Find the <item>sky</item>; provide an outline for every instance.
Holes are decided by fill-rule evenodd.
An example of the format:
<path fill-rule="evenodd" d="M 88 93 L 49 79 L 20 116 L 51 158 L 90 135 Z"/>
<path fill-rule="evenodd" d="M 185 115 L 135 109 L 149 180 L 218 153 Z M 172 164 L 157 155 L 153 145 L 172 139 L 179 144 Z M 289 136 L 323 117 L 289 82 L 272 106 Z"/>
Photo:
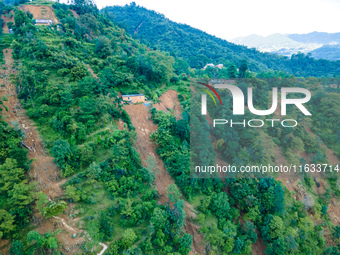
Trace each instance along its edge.
<path fill-rule="evenodd" d="M 221 38 L 229 40 L 235 38 L 255 34 L 266 36 L 276 33 L 286 34 L 289 33 L 307 33 L 315 31 L 322 32 L 340 32 L 340 0 L 231 0 L 144 0 L 134 0 L 136 4 L 163 14 L 172 21 L 184 23 Z M 115 5 L 124 5 L 133 2 L 128 0 L 94 0 L 99 8 Z"/>

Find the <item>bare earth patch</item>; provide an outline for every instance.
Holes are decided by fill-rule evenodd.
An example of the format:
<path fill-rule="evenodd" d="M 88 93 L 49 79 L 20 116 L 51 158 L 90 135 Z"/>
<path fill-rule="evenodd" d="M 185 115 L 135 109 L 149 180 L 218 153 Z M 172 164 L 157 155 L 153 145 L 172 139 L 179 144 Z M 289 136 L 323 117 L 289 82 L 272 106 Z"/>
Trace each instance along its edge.
<path fill-rule="evenodd" d="M 137 104 L 135 105 L 125 105 L 123 108 L 130 116 L 132 124 L 135 128 L 137 133 L 137 138 L 136 145 L 141 157 L 142 162 L 144 167 L 147 167 L 147 161 L 150 156 L 154 157 L 158 169 L 158 173 L 156 173 L 155 187 L 160 195 L 159 202 L 163 203 L 168 202 L 168 198 L 166 196 L 169 185 L 175 183 L 167 171 L 162 160 L 159 157 L 155 150 L 156 149 L 156 145 L 150 141 L 150 133 L 157 131 L 157 125 L 154 124 L 151 119 L 151 115 L 147 107 L 143 104 Z M 188 217 L 186 220 L 185 231 L 193 236 L 193 243 L 191 249 L 193 250 L 188 254 L 204 254 L 205 250 L 204 246 L 201 243 L 204 237 L 198 232 L 199 227 L 192 222 L 189 218 L 196 218 L 196 214 L 193 208 L 189 203 L 185 202 L 185 211 Z M 161 103 L 154 105 L 156 109 L 166 111 L 170 109 L 174 109 L 176 118 L 179 118 L 181 110 L 176 91 L 170 90 L 160 97 Z"/>
<path fill-rule="evenodd" d="M 60 23 L 54 12 L 53 8 L 49 6 L 28 5 L 22 5 L 22 10 L 27 11 L 28 11 L 32 14 L 34 19 L 48 19 L 52 20 L 54 24 Z"/>
<path fill-rule="evenodd" d="M 13 67 L 12 49 L 3 49 L 6 70 L 0 69 L 0 74 L 4 77 L 0 80 L 0 84 L 4 84 L 6 87 L 0 87 L 0 97 L 6 95 L 9 101 L 4 101 L 4 105 L 8 108 L 8 111 L 2 111 L 3 119 L 8 123 L 21 129 L 25 135 L 22 142 L 24 147 L 29 148 L 28 158 L 34 160 L 29 173 L 31 180 L 37 182 L 38 188 L 44 192 L 51 199 L 63 196 L 63 191 L 60 186 L 66 181 L 66 179 L 60 180 L 59 175 L 59 171 L 54 162 L 54 158 L 49 156 L 39 135 L 37 129 L 32 120 L 30 120 L 18 99 L 15 87 L 10 80 L 10 75 L 15 73 L 16 71 Z M 33 222 L 37 227 L 37 231 L 42 234 L 59 229 L 65 230 L 61 233 L 57 235 L 62 244 L 64 254 L 73 254 L 76 252 L 80 252 L 78 245 L 81 239 L 72 237 L 68 230 L 63 227 L 54 219 L 46 219 L 36 212 L 33 217 Z M 72 222 L 72 219 L 65 215 L 63 215 L 64 220 Z"/>
<path fill-rule="evenodd" d="M 137 148 L 140 154 L 142 162 L 144 167 L 147 167 L 147 161 L 150 155 L 155 158 L 157 167 L 159 172 L 156 175 L 155 185 L 157 190 L 161 197 L 160 201 L 163 203 L 166 199 L 167 190 L 169 185 L 174 183 L 174 182 L 167 171 L 162 161 L 159 157 L 155 150 L 156 145 L 150 141 L 150 134 L 156 131 L 157 127 L 150 118 L 151 116 L 147 107 L 143 104 L 138 104 L 134 105 L 126 105 L 123 107 L 129 115 L 131 119 L 132 124 L 135 128 L 137 133 L 138 138 L 136 142 Z"/>
<path fill-rule="evenodd" d="M 181 105 L 178 99 L 178 92 L 177 92 L 173 90 L 168 90 L 166 93 L 162 94 L 162 96 L 158 99 L 162 102 L 153 105 L 157 110 L 161 110 L 165 112 L 169 112 L 167 111 L 172 110 L 174 111 L 174 116 L 176 117 L 176 121 L 177 120 L 181 118 Z"/>
<path fill-rule="evenodd" d="M 9 33 L 9 29 L 7 25 L 7 22 L 13 22 L 13 26 L 15 23 L 14 18 L 14 12 L 12 11 L 9 13 L 13 15 L 13 17 L 10 18 L 4 15 L 1 15 L 1 19 L 2 18 L 4 22 L 3 23 L 3 33 L 7 34 Z"/>

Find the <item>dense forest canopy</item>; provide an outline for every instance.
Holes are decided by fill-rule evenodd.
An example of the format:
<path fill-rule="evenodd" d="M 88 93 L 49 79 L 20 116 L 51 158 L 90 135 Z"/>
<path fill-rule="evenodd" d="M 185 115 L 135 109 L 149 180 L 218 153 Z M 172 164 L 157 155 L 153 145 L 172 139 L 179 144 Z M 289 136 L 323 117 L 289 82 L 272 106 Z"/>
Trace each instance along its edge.
<path fill-rule="evenodd" d="M 320 59 L 318 60 L 302 53 L 295 54 L 290 58 L 268 53 L 262 53 L 253 48 L 250 49 L 244 46 L 240 46 L 206 33 L 198 29 L 190 27 L 189 25 L 173 22 L 161 14 L 136 5 L 135 2 L 123 7 L 119 6 L 107 7 L 101 10 L 102 13 L 108 14 L 109 19 L 114 21 L 136 38 L 150 47 L 154 49 L 170 52 L 171 55 L 177 58 L 181 58 L 189 65 L 193 68 L 200 69 L 209 63 L 229 65 L 233 62 L 238 68 L 241 64 L 241 61 L 245 59 L 248 61 L 249 69 L 254 72 L 258 72 L 270 70 L 277 70 L 282 71 L 299 76 L 314 76 L 319 77 L 323 76 L 330 77 L 339 75 L 340 69 L 340 61 L 331 61 Z M 229 24 L 225 24 L 227 29 Z"/>

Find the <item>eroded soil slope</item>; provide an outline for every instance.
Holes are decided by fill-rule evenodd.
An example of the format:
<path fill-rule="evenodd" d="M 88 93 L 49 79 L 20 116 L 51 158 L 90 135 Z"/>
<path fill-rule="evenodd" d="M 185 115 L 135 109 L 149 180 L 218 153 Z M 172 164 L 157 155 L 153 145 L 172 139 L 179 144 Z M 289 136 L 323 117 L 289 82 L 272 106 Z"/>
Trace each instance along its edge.
<path fill-rule="evenodd" d="M 132 123 L 136 130 L 137 134 L 137 138 L 136 145 L 141 157 L 144 167 L 147 167 L 147 161 L 150 156 L 155 159 L 158 170 L 156 174 L 155 187 L 158 192 L 161 196 L 159 200 L 162 203 L 169 201 L 166 196 L 169 185 L 174 183 L 174 182 L 155 150 L 156 149 L 156 145 L 150 141 L 150 133 L 157 131 L 157 125 L 154 124 L 151 119 L 151 115 L 148 107 L 143 104 L 137 104 L 135 105 L 126 105 L 123 107 L 129 115 Z M 202 244 L 203 237 L 199 232 L 199 227 L 189 220 L 196 217 L 195 211 L 189 203 L 185 202 L 185 210 L 187 217 L 185 228 L 185 231 L 193 236 L 193 241 L 191 254 L 204 254 L 205 250 L 204 246 Z M 172 90 L 169 90 L 160 97 L 160 103 L 153 105 L 156 109 L 165 111 L 174 110 L 174 115 L 177 119 L 180 118 L 181 114 L 180 102 L 178 101 L 177 92 Z"/>
<path fill-rule="evenodd" d="M 54 158 L 50 157 L 47 152 L 35 126 L 32 120 L 29 119 L 25 111 L 18 100 L 15 87 L 11 81 L 15 75 L 16 69 L 13 65 L 12 50 L 10 49 L 4 49 L 5 65 L 5 71 L 1 65 L 0 72 L 0 95 L 1 99 L 4 95 L 9 99 L 3 103 L 8 109 L 8 111 L 2 110 L 3 119 L 13 127 L 20 128 L 25 135 L 23 139 L 23 144 L 29 151 L 28 158 L 34 160 L 29 173 L 31 180 L 37 182 L 39 190 L 42 190 L 51 199 L 63 196 L 63 191 L 60 186 L 67 180 L 60 180 L 59 175 L 59 171 L 54 162 Z M 33 216 L 33 222 L 37 227 L 37 231 L 42 234 L 60 229 L 64 230 L 63 232 L 57 235 L 63 246 L 63 252 L 66 254 L 73 254 L 80 251 L 78 247 L 79 242 L 83 240 L 82 238 L 71 238 L 72 234 L 64 223 L 65 221 L 72 225 L 76 224 L 66 215 L 62 215 L 58 217 L 63 217 L 63 221 L 55 218 L 46 219 L 37 212 Z"/>
<path fill-rule="evenodd" d="M 48 19 L 52 20 L 54 24 L 59 23 L 59 21 L 54 12 L 53 8 L 49 6 L 28 5 L 22 5 L 22 7 L 21 7 L 24 11 L 28 11 L 32 14 L 34 19 Z"/>

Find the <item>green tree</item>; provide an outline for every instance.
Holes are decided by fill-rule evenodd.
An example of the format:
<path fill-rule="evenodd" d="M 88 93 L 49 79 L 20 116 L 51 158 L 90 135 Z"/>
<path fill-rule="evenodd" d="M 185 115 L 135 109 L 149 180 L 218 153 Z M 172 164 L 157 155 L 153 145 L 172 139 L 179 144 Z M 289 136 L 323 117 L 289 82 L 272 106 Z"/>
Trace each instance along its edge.
<path fill-rule="evenodd" d="M 252 243 L 256 243 L 257 239 L 256 229 L 253 223 L 249 221 L 246 221 L 243 226 L 243 230 L 244 232 L 252 242 Z"/>
<path fill-rule="evenodd" d="M 52 148 L 51 147 L 51 152 L 53 156 L 58 167 L 62 168 L 60 169 L 65 169 L 66 165 L 66 161 L 67 162 L 71 159 L 72 153 L 69 143 L 65 140 L 64 140 L 58 139 L 60 140 L 55 141 Z"/>
<path fill-rule="evenodd" d="M 48 196 L 41 191 L 40 191 L 37 196 L 36 206 L 39 211 L 40 214 L 43 215 L 44 215 L 44 209 L 46 205 L 47 205 L 49 201 L 48 200 Z"/>
<path fill-rule="evenodd" d="M 227 69 L 227 77 L 230 78 L 237 78 L 238 75 L 236 66 L 234 65 L 236 64 L 230 64 Z"/>
<path fill-rule="evenodd" d="M 135 241 L 137 238 L 136 234 L 135 233 L 132 229 L 128 229 L 124 231 L 123 236 L 122 242 L 125 248 L 127 248 L 131 246 Z"/>
<path fill-rule="evenodd" d="M 6 211 L 2 209 L 0 211 L 0 239 L 6 234 L 14 230 L 15 229 L 14 220 L 14 216 L 9 213 Z"/>
<path fill-rule="evenodd" d="M 239 78 L 246 78 L 247 76 L 248 65 L 247 60 L 242 60 L 239 70 Z"/>
<path fill-rule="evenodd" d="M 168 187 L 167 197 L 169 198 L 169 202 L 174 203 L 178 202 L 178 201 L 182 195 L 176 184 L 170 184 Z"/>
<path fill-rule="evenodd" d="M 227 195 L 225 192 L 221 192 L 216 194 L 212 197 L 211 208 L 211 209 L 215 214 L 218 218 L 223 219 L 227 219 L 229 214 L 230 209 L 229 200 Z"/>
<path fill-rule="evenodd" d="M 105 58 L 109 57 L 112 53 L 111 44 L 110 40 L 104 36 L 100 36 L 96 41 L 95 48 L 95 53 L 101 58 Z"/>
<path fill-rule="evenodd" d="M 18 168 L 17 165 L 18 165 L 16 159 L 6 158 L 4 164 L 0 165 L 0 191 L 3 192 L 7 193 L 8 191 L 12 190 L 14 185 L 20 183 L 24 177 L 24 171 L 22 168 Z"/>
<path fill-rule="evenodd" d="M 191 247 L 193 238 L 190 234 L 186 233 L 185 233 L 182 238 L 179 239 L 179 250 L 178 248 L 179 253 L 183 254 L 187 254 L 191 251 Z"/>
<path fill-rule="evenodd" d="M 155 227 L 156 228 L 163 229 L 166 225 L 168 220 L 168 216 L 166 212 L 160 208 L 156 207 L 154 211 L 150 221 Z"/>
<path fill-rule="evenodd" d="M 70 185 L 66 187 L 65 194 L 66 198 L 71 199 L 76 202 L 80 200 L 80 195 L 76 188 L 75 187 Z"/>
<path fill-rule="evenodd" d="M 67 203 L 63 201 L 57 202 L 51 201 L 44 209 L 44 215 L 47 219 L 48 218 L 59 215 L 60 214 L 67 208 Z"/>
<path fill-rule="evenodd" d="M 20 255 L 24 254 L 24 246 L 22 242 L 23 241 L 18 240 L 14 240 L 16 241 L 13 241 L 10 247 L 9 251 L 10 255 Z"/>

